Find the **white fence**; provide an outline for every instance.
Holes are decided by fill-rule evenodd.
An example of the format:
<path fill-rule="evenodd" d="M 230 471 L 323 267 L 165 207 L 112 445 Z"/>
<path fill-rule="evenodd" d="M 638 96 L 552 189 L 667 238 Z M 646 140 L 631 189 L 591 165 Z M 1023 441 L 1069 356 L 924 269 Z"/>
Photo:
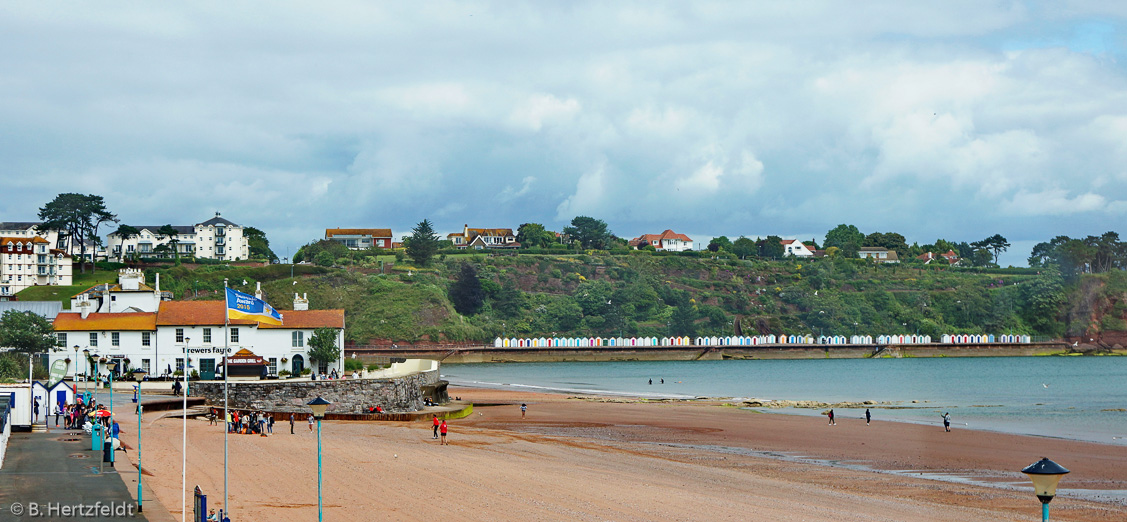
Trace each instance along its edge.
<path fill-rule="evenodd" d="M 691 346 L 746 346 L 769 345 L 811 345 L 932 344 L 932 336 L 899 334 L 872 336 L 863 335 L 845 336 L 816 336 L 808 335 L 786 335 L 703 337 L 661 337 L 623 338 L 619 337 L 555 338 L 496 338 L 492 345 L 496 348 L 609 347 L 668 347 Z M 1029 335 L 990 335 L 944 334 L 939 342 L 943 344 L 985 344 L 996 343 L 1015 344 L 1032 342 Z"/>

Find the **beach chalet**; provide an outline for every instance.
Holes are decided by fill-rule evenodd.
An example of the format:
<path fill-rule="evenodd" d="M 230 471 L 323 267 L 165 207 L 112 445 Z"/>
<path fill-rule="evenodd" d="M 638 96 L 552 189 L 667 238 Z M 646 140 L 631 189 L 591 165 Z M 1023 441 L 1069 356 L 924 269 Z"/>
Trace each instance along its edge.
<path fill-rule="evenodd" d="M 392 229 L 376 228 L 335 228 L 325 230 L 325 239 L 339 242 L 352 250 L 365 250 L 371 248 L 380 248 L 389 249 L 393 247 Z"/>
<path fill-rule="evenodd" d="M 899 263 L 898 255 L 895 251 L 881 247 L 861 247 L 858 251 L 859 258 L 867 259 L 877 263 Z"/>
<path fill-rule="evenodd" d="M 784 255 L 805 258 L 814 257 L 814 252 L 808 247 L 800 241 L 791 239 L 779 241 L 784 248 Z"/>
<path fill-rule="evenodd" d="M 516 236 L 511 228 L 470 228 L 466 223 L 462 233 L 454 233 L 448 234 L 447 238 L 452 242 L 453 246 L 459 249 L 516 249 L 522 247 L 516 240 Z"/>
<path fill-rule="evenodd" d="M 119 363 L 119 370 L 142 369 L 152 376 L 162 376 L 177 370 L 198 371 L 202 376 L 213 376 L 224 355 L 232 355 L 245 348 L 264 360 L 268 375 L 277 375 L 282 369 L 299 375 L 305 367 L 320 372 L 341 371 L 343 362 L 344 311 L 339 309 L 325 310 L 308 310 L 308 298 L 294 294 L 294 310 L 282 310 L 283 325 L 275 325 L 244 319 L 232 320 L 225 325 L 225 301 L 159 301 L 155 311 L 141 306 L 121 303 L 104 312 L 93 305 L 78 308 L 82 311 L 62 312 L 55 317 L 54 327 L 60 351 L 50 354 L 50 360 L 70 358 L 81 361 L 70 366 L 68 375 L 87 373 L 81 351 L 88 350 L 100 359 Z M 316 329 L 321 327 L 334 329 L 340 356 L 332 363 L 310 361 L 308 341 Z M 106 374 L 105 365 L 98 365 L 97 373 Z M 129 272 L 123 270 L 121 275 L 130 276 Z"/>
<path fill-rule="evenodd" d="M 660 234 L 644 234 L 630 241 L 629 245 L 635 249 L 648 244 L 654 247 L 655 250 L 662 251 L 675 251 L 675 252 L 692 250 L 692 239 L 683 234 L 676 233 L 669 228 Z"/>

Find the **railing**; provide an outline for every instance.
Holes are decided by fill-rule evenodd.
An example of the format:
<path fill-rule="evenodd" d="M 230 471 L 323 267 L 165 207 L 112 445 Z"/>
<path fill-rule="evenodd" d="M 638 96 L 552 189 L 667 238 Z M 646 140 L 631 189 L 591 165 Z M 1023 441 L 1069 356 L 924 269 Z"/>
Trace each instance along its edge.
<path fill-rule="evenodd" d="M 935 340 L 926 335 L 908 335 L 894 334 L 875 336 L 837 336 L 783 335 L 700 337 L 695 338 L 683 337 L 604 338 L 600 337 L 564 338 L 495 338 L 493 346 L 497 348 L 601 347 L 668 347 L 691 346 L 725 346 L 792 345 L 903 345 L 940 343 L 945 344 L 1027 344 L 1034 341 L 1027 335 L 962 334 L 958 335 L 946 334 Z"/>

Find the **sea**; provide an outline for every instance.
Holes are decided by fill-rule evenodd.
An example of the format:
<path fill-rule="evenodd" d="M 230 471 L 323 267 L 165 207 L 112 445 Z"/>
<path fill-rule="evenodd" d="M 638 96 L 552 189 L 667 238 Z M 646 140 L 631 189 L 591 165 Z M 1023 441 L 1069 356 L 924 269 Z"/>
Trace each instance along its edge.
<path fill-rule="evenodd" d="M 972 429 L 1127 445 L 1127 356 L 1051 357 L 1022 357 L 679 361 L 508 363 L 442 364 L 442 377 L 455 385 L 534 391 L 658 398 L 746 400 L 805 400 L 829 403 L 873 401 L 879 403 L 870 407 L 874 422 L 891 421 L 941 425 L 941 416 L 949 411 L 954 429 Z M 820 416 L 825 408 L 754 408 L 759 410 L 798 415 Z M 864 417 L 864 408 L 836 408 L 837 419 Z"/>

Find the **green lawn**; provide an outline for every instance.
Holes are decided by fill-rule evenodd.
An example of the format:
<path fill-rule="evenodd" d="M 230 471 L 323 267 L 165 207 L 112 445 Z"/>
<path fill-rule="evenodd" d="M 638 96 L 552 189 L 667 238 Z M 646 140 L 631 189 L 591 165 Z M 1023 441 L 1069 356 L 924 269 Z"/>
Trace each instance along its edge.
<path fill-rule="evenodd" d="M 73 278 L 74 284 L 69 286 L 38 286 L 30 287 L 17 293 L 18 299 L 22 301 L 61 301 L 65 310 L 69 308 L 70 299 L 75 295 L 97 284 L 104 283 L 116 283 L 117 275 L 116 271 L 108 271 L 100 270 L 94 273 L 75 274 Z"/>

